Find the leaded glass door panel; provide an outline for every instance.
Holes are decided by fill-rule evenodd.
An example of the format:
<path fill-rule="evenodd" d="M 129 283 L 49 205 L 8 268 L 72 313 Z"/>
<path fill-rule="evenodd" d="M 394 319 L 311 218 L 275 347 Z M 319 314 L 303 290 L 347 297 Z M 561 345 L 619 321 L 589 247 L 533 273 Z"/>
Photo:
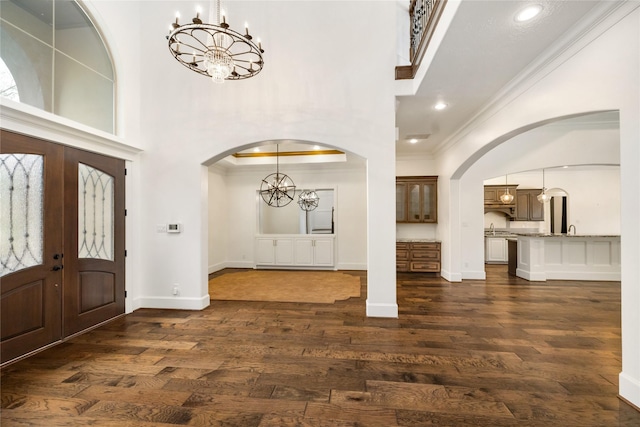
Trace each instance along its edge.
<path fill-rule="evenodd" d="M 61 257 L 63 246 L 63 147 L 10 132 L 1 131 L 0 163 L 0 282 L 1 325 L 0 353 L 2 363 L 62 339 L 61 311 L 63 276 Z"/>
<path fill-rule="evenodd" d="M 122 314 L 125 307 L 124 286 L 124 161 L 75 149 L 66 149 L 65 162 L 65 262 L 64 329 L 65 336 L 73 334 Z"/>

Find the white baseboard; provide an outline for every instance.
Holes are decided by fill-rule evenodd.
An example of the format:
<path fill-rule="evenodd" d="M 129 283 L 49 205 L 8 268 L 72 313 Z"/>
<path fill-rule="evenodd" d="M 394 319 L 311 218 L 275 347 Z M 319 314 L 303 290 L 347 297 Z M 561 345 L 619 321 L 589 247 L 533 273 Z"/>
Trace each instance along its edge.
<path fill-rule="evenodd" d="M 210 302 L 209 294 L 198 298 L 170 297 L 140 297 L 134 301 L 134 306 L 141 308 L 175 309 L 192 310 L 201 310 L 209 306 Z"/>
<path fill-rule="evenodd" d="M 453 273 L 446 270 L 441 270 L 441 277 L 450 282 L 461 282 L 462 280 L 462 274 L 458 273 Z"/>
<path fill-rule="evenodd" d="M 545 273 L 543 272 L 532 272 L 518 268 L 516 270 L 516 276 L 517 276 L 526 280 L 533 281 L 546 281 L 547 277 Z"/>
<path fill-rule="evenodd" d="M 208 266 L 208 275 L 224 269 L 227 268 L 254 269 L 254 263 L 251 261 L 234 261 L 230 262 L 224 262 Z"/>
<path fill-rule="evenodd" d="M 461 276 L 462 280 L 486 280 L 486 272 L 484 271 L 466 271 L 461 273 Z"/>
<path fill-rule="evenodd" d="M 635 379 L 631 377 L 623 372 L 619 373 L 619 395 L 624 399 L 636 407 L 636 408 L 640 408 L 640 380 Z"/>
<path fill-rule="evenodd" d="M 357 263 L 340 263 L 338 264 L 337 265 L 337 270 L 354 270 L 365 271 L 369 268 L 367 268 L 367 264 Z"/>
<path fill-rule="evenodd" d="M 398 305 L 396 304 L 370 303 L 367 299 L 366 306 L 366 313 L 367 317 L 398 318 Z"/>

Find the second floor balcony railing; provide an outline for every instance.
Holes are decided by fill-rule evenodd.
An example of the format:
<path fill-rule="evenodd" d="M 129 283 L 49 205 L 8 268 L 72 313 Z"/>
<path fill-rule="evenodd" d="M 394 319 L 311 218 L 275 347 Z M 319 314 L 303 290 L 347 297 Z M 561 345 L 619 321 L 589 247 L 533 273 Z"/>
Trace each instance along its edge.
<path fill-rule="evenodd" d="M 399 66 L 396 67 L 396 79 L 410 79 L 414 78 L 418 68 L 433 35 L 436 26 L 441 15 L 447 0 L 412 0 L 409 8 L 410 28 L 410 57 L 411 65 Z"/>

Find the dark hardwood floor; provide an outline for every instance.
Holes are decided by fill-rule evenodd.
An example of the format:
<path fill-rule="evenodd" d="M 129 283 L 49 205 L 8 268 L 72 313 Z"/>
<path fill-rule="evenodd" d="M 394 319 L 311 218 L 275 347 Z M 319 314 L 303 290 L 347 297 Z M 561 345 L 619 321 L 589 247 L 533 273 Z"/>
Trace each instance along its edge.
<path fill-rule="evenodd" d="M 488 280 L 451 283 L 436 277 L 407 273 L 398 275 L 399 319 L 365 318 L 366 273 L 352 272 L 363 277 L 362 297 L 326 304 L 214 301 L 205 311 L 139 310 L 70 341 L 4 368 L 1 374 L 2 426 L 158 426 L 181 425 L 206 426 L 415 426 L 428 425 L 463 426 L 640 426 L 640 413 L 617 398 L 617 376 L 621 369 L 620 314 L 620 284 L 616 282 L 582 282 L 560 281 L 533 283 L 507 276 L 506 266 L 488 266 Z"/>

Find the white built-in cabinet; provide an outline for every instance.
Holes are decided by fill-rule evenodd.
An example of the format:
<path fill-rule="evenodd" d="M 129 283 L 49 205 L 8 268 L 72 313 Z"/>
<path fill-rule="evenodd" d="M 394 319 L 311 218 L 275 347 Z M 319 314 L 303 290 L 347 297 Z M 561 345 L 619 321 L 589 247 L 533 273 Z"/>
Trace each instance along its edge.
<path fill-rule="evenodd" d="M 485 237 L 485 263 L 508 263 L 508 243 L 506 238 L 502 237 Z"/>
<path fill-rule="evenodd" d="M 264 235 L 255 237 L 255 262 L 256 268 L 275 267 L 287 267 L 313 269 L 316 268 L 320 269 L 333 268 L 335 265 L 334 248 L 334 235 L 282 235 L 284 236 L 272 235 L 267 236 Z"/>

